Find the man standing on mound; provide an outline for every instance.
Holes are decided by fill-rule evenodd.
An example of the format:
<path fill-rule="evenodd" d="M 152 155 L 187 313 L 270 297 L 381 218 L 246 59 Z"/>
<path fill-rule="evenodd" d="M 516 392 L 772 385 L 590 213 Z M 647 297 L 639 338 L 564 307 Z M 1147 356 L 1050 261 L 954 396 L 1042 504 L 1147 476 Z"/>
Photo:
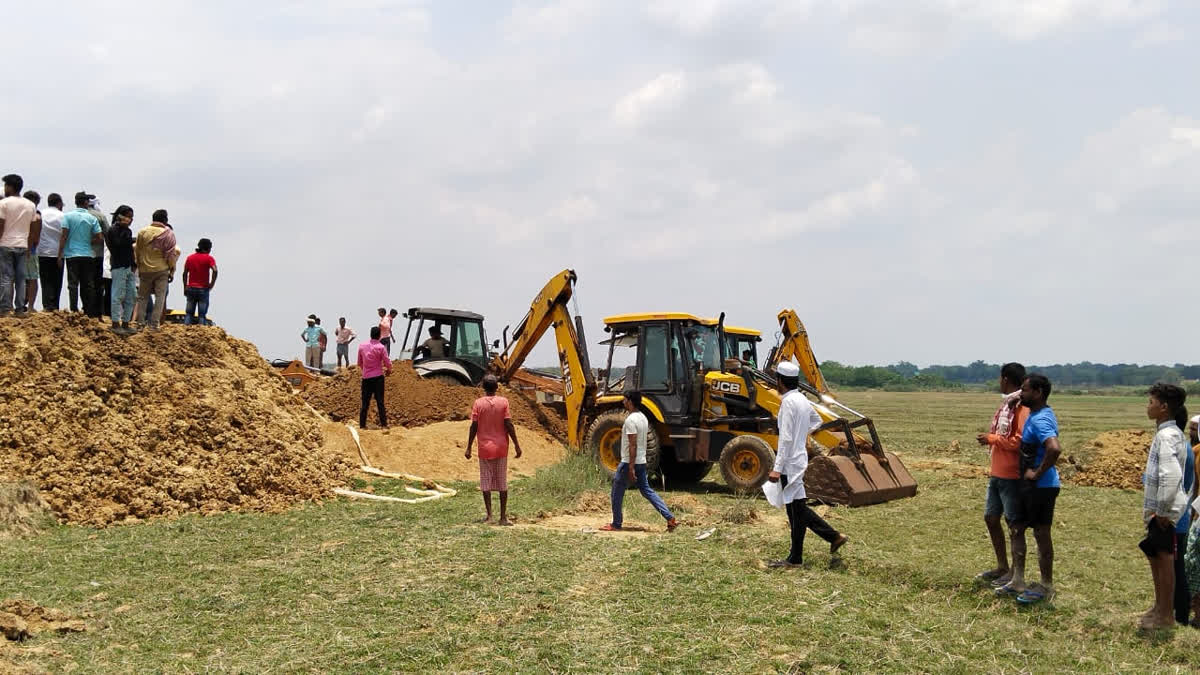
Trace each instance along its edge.
<path fill-rule="evenodd" d="M 512 526 L 507 517 L 507 465 L 508 439 L 511 438 L 515 449 L 515 458 L 520 458 L 522 453 L 511 417 L 508 399 L 497 395 L 498 381 L 495 375 L 488 374 L 481 380 L 485 395 L 473 402 L 472 417 L 465 457 L 470 461 L 475 438 L 479 438 L 480 484 L 487 515 L 482 522 L 490 523 L 493 517 L 491 491 L 498 491 L 500 496 L 500 526 Z"/>
<path fill-rule="evenodd" d="M 647 473 L 646 459 L 648 420 L 640 410 L 641 396 L 640 392 L 628 391 L 624 393 L 623 404 L 628 413 L 622 429 L 621 444 L 621 461 L 614 474 L 611 495 L 613 518 L 612 523 L 599 528 L 604 531 L 619 531 L 623 526 L 623 502 L 625 491 L 630 483 L 635 483 L 641 493 L 667 522 L 667 531 L 674 531 L 677 526 L 677 521 L 661 498 L 649 485 Z"/>
<path fill-rule="evenodd" d="M 800 367 L 789 361 L 781 362 L 776 371 L 777 387 L 783 395 L 778 414 L 779 433 L 775 464 L 768 476 L 770 482 L 782 481 L 783 493 L 791 534 L 791 549 L 787 559 L 769 562 L 769 567 L 788 568 L 802 566 L 804 541 L 807 528 L 830 543 L 831 556 L 848 540 L 847 536 L 838 532 L 807 505 L 803 477 L 808 465 L 807 442 L 810 432 L 821 425 L 821 419 L 809 401 L 799 390 Z"/>

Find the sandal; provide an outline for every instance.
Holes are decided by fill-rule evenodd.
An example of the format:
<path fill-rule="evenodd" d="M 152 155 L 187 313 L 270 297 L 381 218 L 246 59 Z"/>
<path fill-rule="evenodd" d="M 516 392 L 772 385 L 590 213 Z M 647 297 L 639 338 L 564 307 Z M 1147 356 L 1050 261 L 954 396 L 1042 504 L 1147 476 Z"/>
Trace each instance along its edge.
<path fill-rule="evenodd" d="M 599 528 L 600 531 L 610 532 L 617 531 L 621 531 L 621 527 L 615 526 L 610 523 L 604 525 Z"/>
<path fill-rule="evenodd" d="M 1002 598 L 1015 599 L 1022 595 L 1024 591 L 1016 589 L 1010 583 L 999 587 L 994 590 L 994 594 L 998 597 Z"/>
<path fill-rule="evenodd" d="M 974 578 L 976 582 L 982 585 L 988 584 L 999 579 L 1007 574 L 1007 572 L 1002 572 L 995 569 L 991 569 L 977 574 Z"/>
<path fill-rule="evenodd" d="M 1040 587 L 1030 587 L 1016 598 L 1017 603 L 1024 605 L 1032 605 L 1047 601 L 1053 597 L 1053 592 Z"/>

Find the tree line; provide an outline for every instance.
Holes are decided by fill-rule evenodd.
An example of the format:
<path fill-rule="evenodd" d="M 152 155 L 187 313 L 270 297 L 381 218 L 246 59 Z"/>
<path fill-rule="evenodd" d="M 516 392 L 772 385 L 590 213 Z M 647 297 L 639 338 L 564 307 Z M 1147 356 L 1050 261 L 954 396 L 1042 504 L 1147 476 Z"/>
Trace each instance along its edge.
<path fill-rule="evenodd" d="M 885 366 L 848 366 L 835 361 L 826 361 L 821 364 L 822 373 L 830 383 L 844 386 L 896 390 L 940 390 L 982 386 L 988 387 L 996 385 L 1001 364 L 993 364 L 978 360 L 968 365 L 933 365 L 923 369 L 907 361 Z M 1083 362 L 1076 364 L 1061 364 L 1041 366 L 1026 366 L 1030 372 L 1039 372 L 1047 376 L 1058 388 L 1101 388 L 1122 386 L 1143 387 L 1160 381 L 1175 384 L 1185 384 L 1189 381 L 1200 380 L 1200 365 L 1172 365 L 1102 364 Z M 1194 384 L 1187 389 L 1200 391 L 1200 385 Z"/>

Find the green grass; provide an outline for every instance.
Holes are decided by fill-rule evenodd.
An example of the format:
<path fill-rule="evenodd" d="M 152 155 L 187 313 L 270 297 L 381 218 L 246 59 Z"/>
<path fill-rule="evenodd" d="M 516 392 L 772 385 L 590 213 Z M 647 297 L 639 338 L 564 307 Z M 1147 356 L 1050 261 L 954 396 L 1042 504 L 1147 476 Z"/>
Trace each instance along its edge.
<path fill-rule="evenodd" d="M 780 513 L 757 502 L 758 524 L 723 522 L 747 507 L 712 481 L 691 491 L 711 512 L 688 516 L 705 522 L 675 532 L 628 539 L 526 527 L 502 528 L 468 524 L 482 512 L 477 493 L 466 483 L 458 497 L 419 506 L 336 501 L 276 515 L 246 514 L 198 517 L 102 530 L 62 527 L 0 547 L 0 598 L 18 596 L 93 616 L 91 633 L 36 639 L 41 653 L 8 656 L 58 672 L 261 672 L 496 671 L 981 672 L 1191 672 L 1200 660 L 1200 632 L 1188 630 L 1146 637 L 1134 630 L 1134 616 L 1151 602 L 1148 567 L 1138 550 L 1140 495 L 1114 490 L 1068 487 L 1061 497 L 1056 530 L 1058 598 L 1054 606 L 1024 610 L 971 586 L 971 577 L 991 561 L 980 513 L 984 482 L 917 470 L 922 492 L 914 499 L 861 509 L 831 510 L 830 522 L 852 536 L 840 566 L 830 567 L 827 546 L 811 537 L 805 570 L 764 571 L 759 561 L 785 554 L 786 533 Z M 865 393 L 851 395 L 851 404 L 874 416 L 886 445 L 908 457 L 927 456 L 977 463 L 972 436 L 988 421 L 997 397 L 977 394 Z M 578 458 L 512 484 L 513 511 L 525 523 L 538 512 L 567 508 L 581 489 L 607 491 L 604 478 Z M 1141 399 L 1063 397 L 1059 411 L 1067 450 L 1103 429 L 1144 426 Z M 629 518 L 659 526 L 662 522 L 636 493 L 628 496 Z M 717 527 L 717 533 L 702 543 L 693 539 L 702 527 Z M 379 481 L 378 491 L 398 493 L 399 484 Z M 960 440 L 961 453 L 948 451 L 951 440 Z"/>

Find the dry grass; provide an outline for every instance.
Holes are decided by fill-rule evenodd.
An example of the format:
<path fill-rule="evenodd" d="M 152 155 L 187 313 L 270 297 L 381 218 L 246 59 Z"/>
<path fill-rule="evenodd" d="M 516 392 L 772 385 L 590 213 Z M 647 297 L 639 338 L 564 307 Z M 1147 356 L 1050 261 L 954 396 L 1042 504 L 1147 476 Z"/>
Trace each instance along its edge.
<path fill-rule="evenodd" d="M 38 492 L 35 486 L 27 482 L 0 483 L 0 539 L 33 535 L 45 529 L 53 523 L 53 518 L 48 506 Z"/>

